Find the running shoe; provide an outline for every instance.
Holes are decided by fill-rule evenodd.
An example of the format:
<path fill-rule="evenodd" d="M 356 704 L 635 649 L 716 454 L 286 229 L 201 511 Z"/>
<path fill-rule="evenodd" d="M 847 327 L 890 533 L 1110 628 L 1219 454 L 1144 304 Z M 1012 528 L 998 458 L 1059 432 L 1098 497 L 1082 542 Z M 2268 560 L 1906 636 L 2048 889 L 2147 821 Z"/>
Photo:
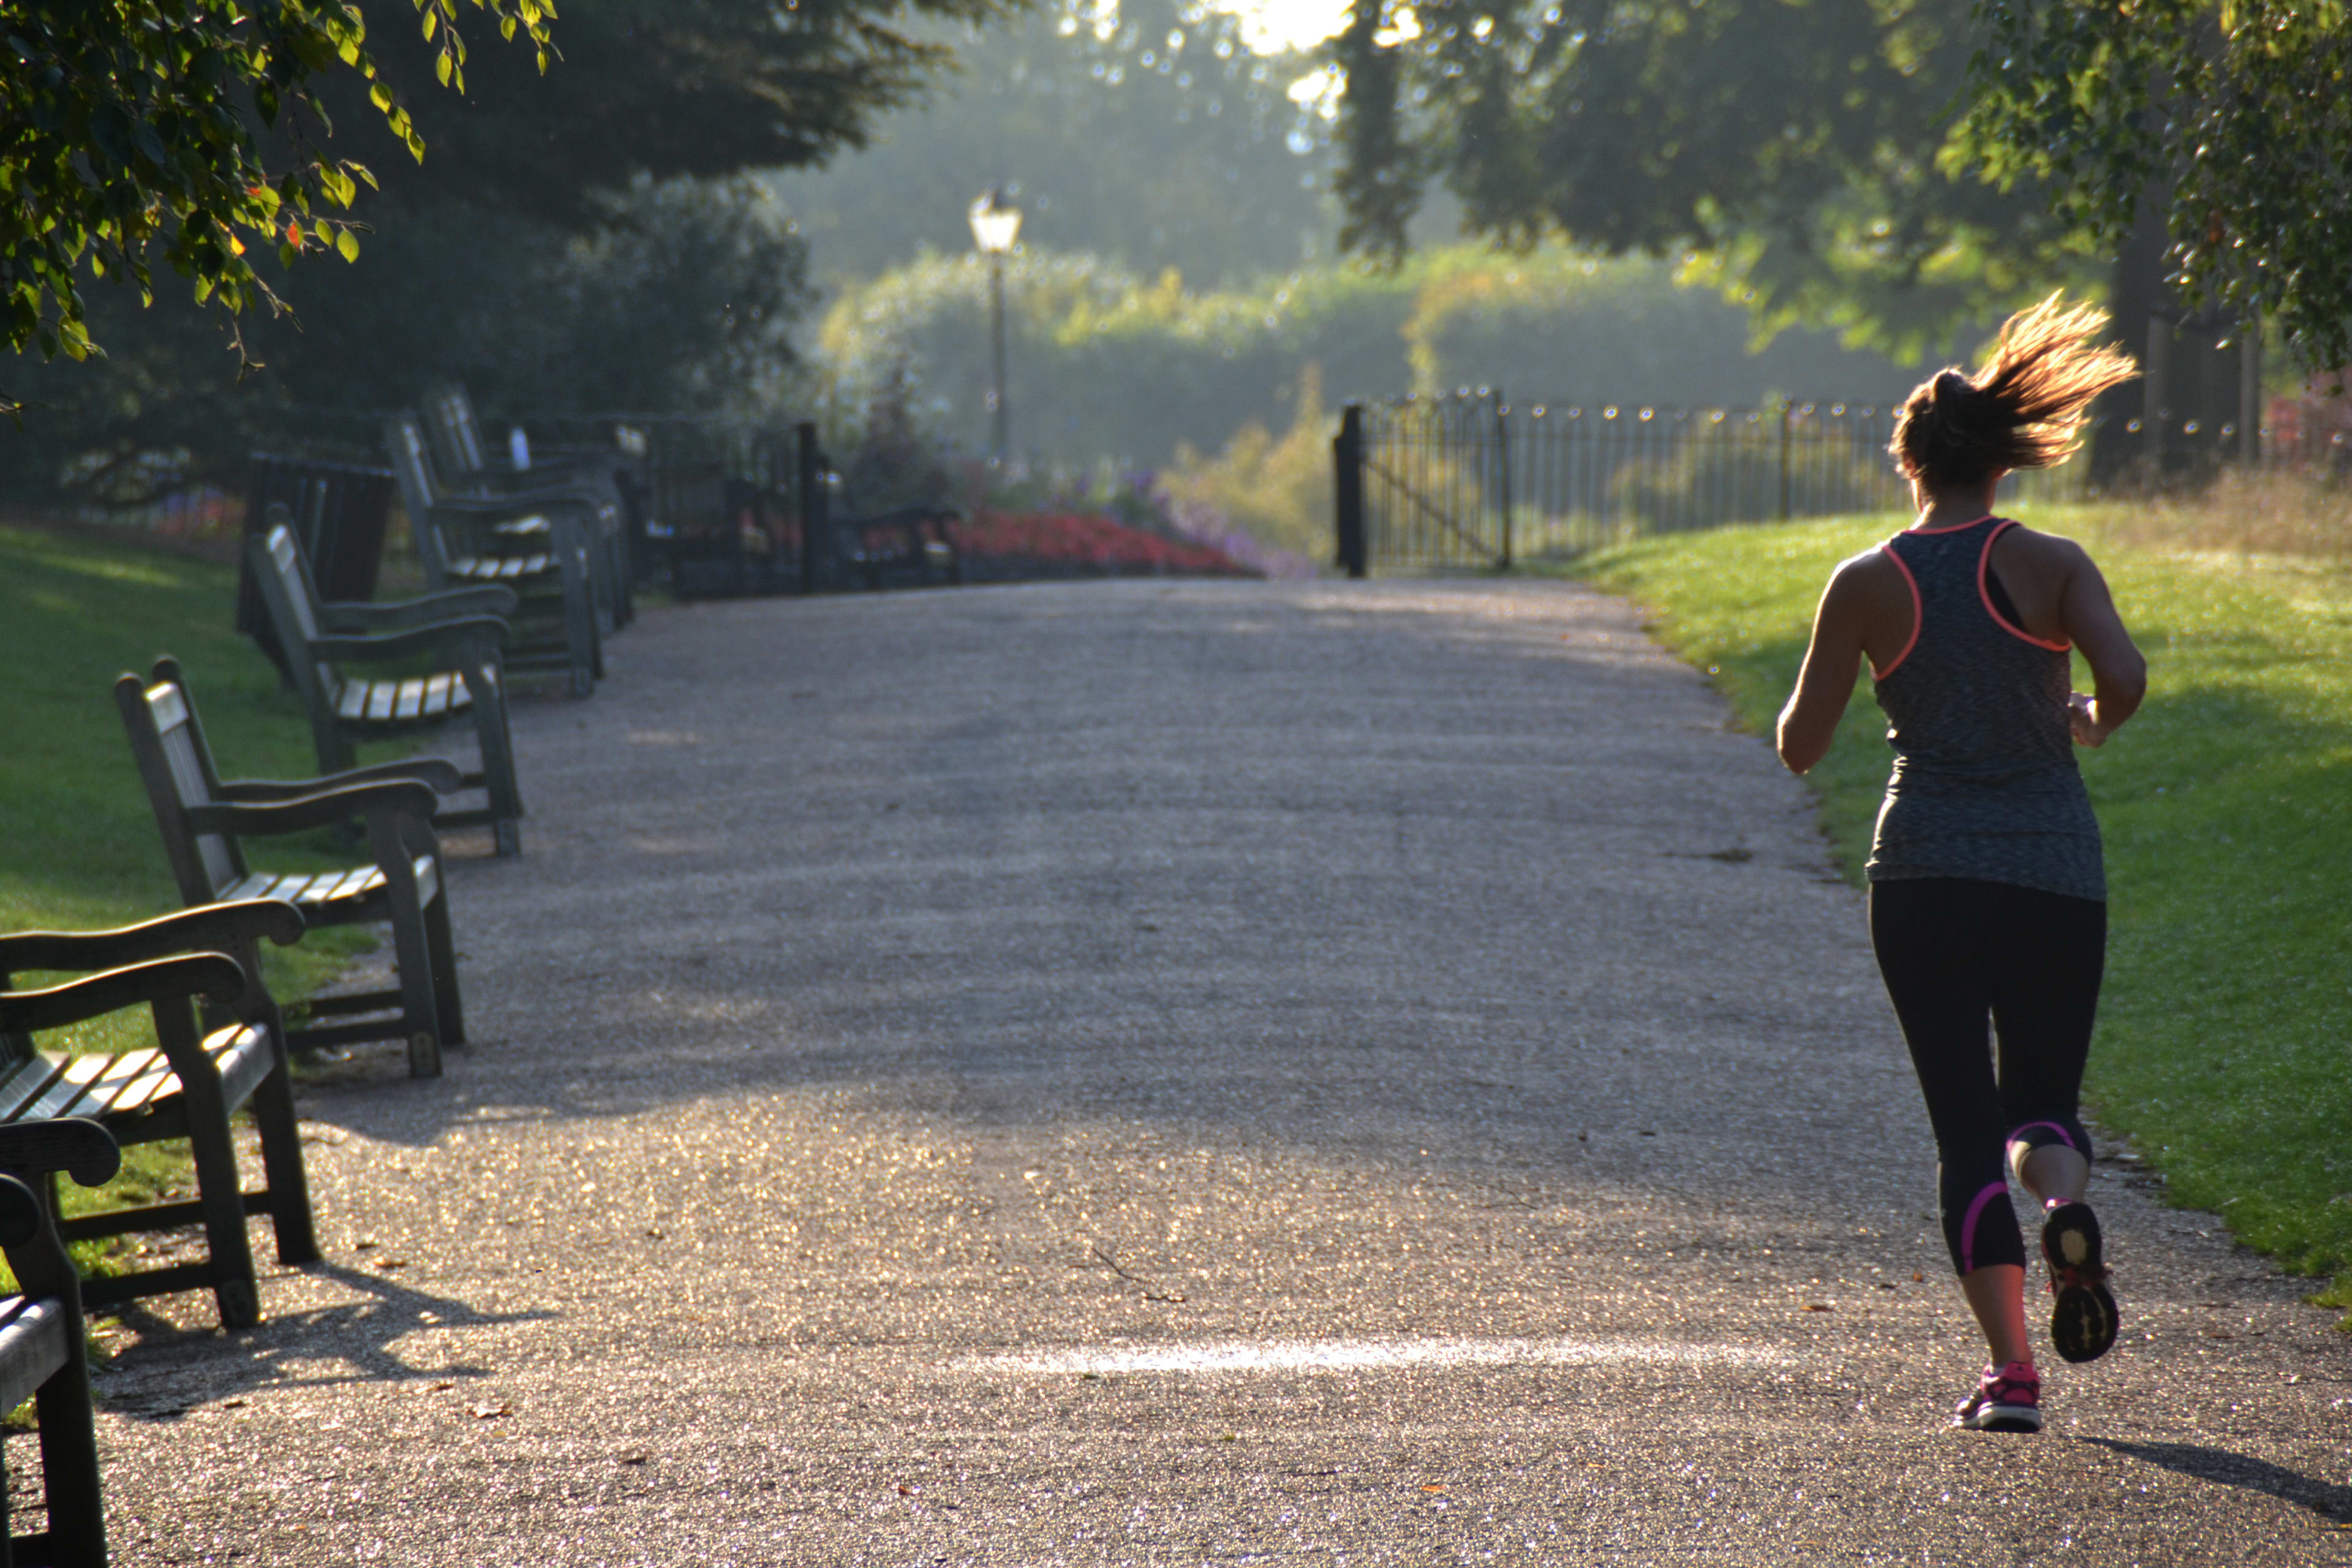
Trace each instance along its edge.
<path fill-rule="evenodd" d="M 2107 1352 L 2116 1338 L 2120 1314 L 2106 1284 L 2109 1272 L 2104 1263 L 2100 1226 L 2090 1205 L 2078 1200 L 2057 1205 L 2046 1213 L 2041 1242 L 2050 1271 L 2050 1288 L 2055 1298 L 2051 1330 L 2053 1346 L 2067 1363 L 2088 1363 Z"/>
<path fill-rule="evenodd" d="M 2043 1424 L 2039 1405 L 2040 1383 L 2035 1369 L 2031 1362 L 2015 1362 L 1999 1369 L 1986 1367 L 1976 1392 L 1955 1410 L 1953 1426 L 1974 1430 L 2026 1433 L 2038 1432 Z"/>

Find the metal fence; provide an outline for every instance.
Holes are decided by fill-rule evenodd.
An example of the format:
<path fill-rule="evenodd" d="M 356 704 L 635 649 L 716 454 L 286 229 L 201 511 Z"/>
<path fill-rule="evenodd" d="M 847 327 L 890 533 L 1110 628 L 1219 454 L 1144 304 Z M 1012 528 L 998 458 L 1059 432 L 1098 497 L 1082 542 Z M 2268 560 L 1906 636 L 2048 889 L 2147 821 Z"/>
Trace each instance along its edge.
<path fill-rule="evenodd" d="M 1906 508 L 1908 489 L 1886 455 L 1893 409 L 1837 402 L 1790 402 L 1768 408 L 1677 409 L 1632 405 L 1513 406 L 1491 389 L 1348 405 L 1335 447 L 1344 564 L 1416 569 L 1499 566 L 1529 556 L 1570 554 L 1649 532 Z M 2030 500 L 2070 499 L 2082 483 L 2082 464 L 2024 478 Z M 1351 522 L 1361 561 L 1348 561 Z"/>

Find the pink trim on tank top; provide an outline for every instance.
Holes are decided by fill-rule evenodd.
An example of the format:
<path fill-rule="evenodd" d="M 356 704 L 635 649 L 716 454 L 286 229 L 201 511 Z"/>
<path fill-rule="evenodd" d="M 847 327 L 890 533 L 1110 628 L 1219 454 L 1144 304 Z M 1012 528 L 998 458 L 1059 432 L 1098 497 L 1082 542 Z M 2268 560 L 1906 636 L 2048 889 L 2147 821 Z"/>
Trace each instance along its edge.
<path fill-rule="evenodd" d="M 1977 1194 L 1967 1210 L 1960 1234 L 1961 1272 L 1965 1274 L 1974 1271 L 1973 1247 L 1975 1229 L 1983 1210 L 1995 1195 L 2007 1196 L 2006 1182 L 1997 1182 L 1989 1184 Z"/>
<path fill-rule="evenodd" d="M 1975 527 L 1992 518 L 1995 514 L 1989 512 L 1967 522 L 1946 525 L 1935 528 L 1925 528 L 1916 524 L 1903 531 L 1916 535 L 1930 535 L 1954 532 Z"/>
<path fill-rule="evenodd" d="M 1908 588 L 1914 615 L 1913 624 L 1909 636 L 1895 658 L 1883 669 L 1874 669 L 1874 679 L 1883 681 L 1900 667 L 1916 645 L 1924 617 L 1921 596 L 1916 579 L 1907 565 L 1893 549 L 1890 542 L 1881 544 L 1881 550 L 1901 573 Z"/>
<path fill-rule="evenodd" d="M 2047 641 L 2034 637 L 2011 623 L 1995 607 L 1987 585 L 1987 575 L 1990 566 L 1990 552 L 1995 542 L 2008 529 L 2020 526 L 2014 520 L 2004 520 L 2000 525 L 1990 531 L 1980 552 L 1976 576 L 1979 598 L 1989 616 L 2003 629 L 2031 645 L 2051 651 L 2066 652 L 2073 647 L 2070 641 Z"/>

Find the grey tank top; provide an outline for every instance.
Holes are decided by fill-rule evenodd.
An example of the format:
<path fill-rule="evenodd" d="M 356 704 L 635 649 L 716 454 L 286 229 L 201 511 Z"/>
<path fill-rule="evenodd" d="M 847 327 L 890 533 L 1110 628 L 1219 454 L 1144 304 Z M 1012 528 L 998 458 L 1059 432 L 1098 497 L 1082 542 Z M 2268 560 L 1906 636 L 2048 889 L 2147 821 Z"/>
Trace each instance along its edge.
<path fill-rule="evenodd" d="M 1875 679 L 1875 698 L 1889 721 L 1888 742 L 1896 755 L 1864 873 L 1873 881 L 1954 877 L 2012 884 L 2093 900 L 2106 898 L 2099 829 L 2074 760 L 2068 712 L 2072 683 L 2069 644 L 2039 641 L 2022 631 L 1989 566 L 1992 543 L 2014 521 L 1989 517 L 1956 527 L 1899 533 L 1881 546 L 1911 584 L 1916 609 L 1912 641 Z"/>

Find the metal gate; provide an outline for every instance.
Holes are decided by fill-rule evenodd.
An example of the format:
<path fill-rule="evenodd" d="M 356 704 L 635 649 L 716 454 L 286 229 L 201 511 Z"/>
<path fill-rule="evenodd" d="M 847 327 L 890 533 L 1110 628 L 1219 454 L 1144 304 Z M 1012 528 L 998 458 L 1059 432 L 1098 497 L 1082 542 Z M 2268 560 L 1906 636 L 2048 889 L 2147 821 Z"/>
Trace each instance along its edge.
<path fill-rule="evenodd" d="M 1348 405 L 1334 445 L 1340 565 L 1359 575 L 1374 566 L 1402 570 L 1494 569 L 1533 555 L 1568 555 L 1648 533 L 1755 521 L 1903 510 L 1908 489 L 1886 455 L 1894 409 L 1877 405 L 1793 401 L 1765 408 L 1676 409 L 1629 405 L 1512 406 L 1493 388 Z M 2087 464 L 2031 476 L 2037 499 L 2061 499 L 2080 487 Z"/>

